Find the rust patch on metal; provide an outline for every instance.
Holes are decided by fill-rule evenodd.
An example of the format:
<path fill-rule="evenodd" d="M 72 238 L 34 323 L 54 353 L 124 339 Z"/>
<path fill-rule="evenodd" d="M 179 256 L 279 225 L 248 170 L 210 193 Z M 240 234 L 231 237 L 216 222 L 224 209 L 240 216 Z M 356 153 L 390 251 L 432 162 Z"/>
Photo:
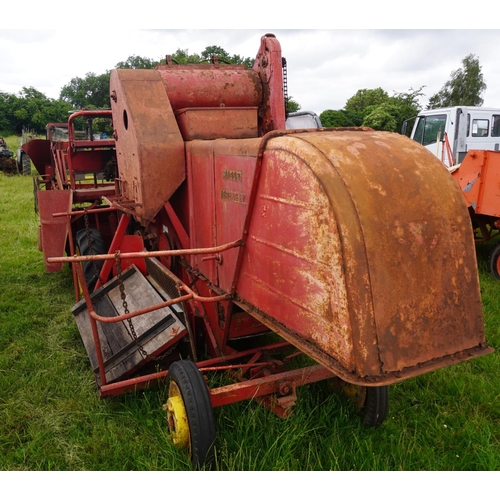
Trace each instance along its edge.
<path fill-rule="evenodd" d="M 458 353 L 471 351 L 484 343 L 484 330 L 472 232 L 466 223 L 468 213 L 460 193 L 446 169 L 422 148 L 397 134 L 360 130 L 293 133 L 271 140 L 265 154 L 255 211 L 261 216 L 252 219 L 238 291 L 240 297 L 287 332 L 296 332 L 294 342 L 313 352 L 317 360 L 319 352 L 338 361 L 344 371 L 361 378 L 377 377 L 392 379 L 406 370 L 448 362 Z"/>

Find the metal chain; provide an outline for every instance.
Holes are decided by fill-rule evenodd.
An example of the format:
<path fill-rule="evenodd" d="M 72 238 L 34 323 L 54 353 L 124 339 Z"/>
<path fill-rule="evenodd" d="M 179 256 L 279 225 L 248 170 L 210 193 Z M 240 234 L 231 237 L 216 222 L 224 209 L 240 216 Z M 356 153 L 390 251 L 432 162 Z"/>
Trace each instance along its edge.
<path fill-rule="evenodd" d="M 160 361 L 168 356 L 177 347 L 177 343 L 173 344 L 172 347 L 165 352 L 160 356 L 150 356 L 140 344 L 132 322 L 132 318 L 128 318 L 127 321 L 129 326 L 130 332 L 133 338 L 134 342 L 137 346 L 139 351 L 145 360 L 152 361 Z M 115 251 L 115 261 L 116 265 L 117 277 L 119 282 L 119 286 L 120 296 L 122 300 L 122 305 L 125 314 L 129 314 L 128 304 L 126 299 L 125 286 L 123 280 L 122 272 L 121 263 L 119 256 L 119 251 Z"/>
<path fill-rule="evenodd" d="M 117 277 L 119 282 L 119 286 L 120 296 L 122 300 L 122 306 L 124 310 L 124 314 L 129 314 L 128 304 L 127 303 L 124 282 L 123 283 L 122 270 L 121 263 L 118 249 L 115 253 L 115 258 Z M 146 359 L 150 358 L 148 354 L 140 344 L 137 337 L 133 323 L 131 317 L 126 320 L 128 321 L 129 329 L 134 341 L 138 347 L 138 349 L 142 356 Z"/>
<path fill-rule="evenodd" d="M 288 96 L 287 75 L 287 62 L 285 57 L 282 57 L 282 61 L 283 81 L 284 103 L 285 105 L 285 118 L 288 118 L 288 106 L 289 100 Z"/>

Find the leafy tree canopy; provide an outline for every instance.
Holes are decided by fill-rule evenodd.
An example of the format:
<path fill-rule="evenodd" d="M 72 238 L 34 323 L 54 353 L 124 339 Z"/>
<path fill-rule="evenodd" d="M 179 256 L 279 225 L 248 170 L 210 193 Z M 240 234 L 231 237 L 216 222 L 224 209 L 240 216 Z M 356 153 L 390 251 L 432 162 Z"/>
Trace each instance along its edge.
<path fill-rule="evenodd" d="M 348 99 L 343 110 L 325 110 L 320 115 L 320 119 L 324 127 L 368 126 L 376 130 L 395 131 L 400 131 L 404 121 L 418 114 L 421 109 L 418 98 L 423 95 L 422 87 L 417 90 L 411 89 L 407 92 L 395 92 L 391 97 L 383 88 L 358 90 L 355 95 Z"/>
<path fill-rule="evenodd" d="M 0 93 L 0 129 L 21 133 L 23 128 L 34 130 L 39 133 L 43 132 L 47 123 L 52 122 L 62 122 L 67 121 L 70 107 L 67 103 L 49 98 L 39 91 L 32 87 L 23 87 L 21 91 L 17 95 Z"/>
<path fill-rule="evenodd" d="M 171 54 L 172 61 L 177 64 L 198 64 L 210 62 L 217 58 L 218 62 L 223 64 L 244 65 L 250 69 L 253 65 L 255 59 L 249 58 L 244 58 L 238 54 L 231 55 L 225 50 L 218 46 L 207 46 L 201 53 L 200 55 L 196 54 L 189 54 L 188 49 L 178 49 L 175 53 Z"/>
<path fill-rule="evenodd" d="M 462 105 L 467 106 L 481 106 L 483 103 L 482 95 L 487 88 L 479 62 L 479 58 L 471 53 L 462 60 L 463 67 L 451 72 L 450 78 L 444 85 L 441 90 L 432 96 L 429 100 L 428 109 Z"/>
<path fill-rule="evenodd" d="M 286 114 L 299 111 L 301 108 L 300 104 L 294 100 L 292 96 L 290 96 L 286 102 Z"/>
<path fill-rule="evenodd" d="M 320 115 L 320 121 L 324 127 L 352 127 L 361 126 L 363 120 L 363 116 L 361 112 L 354 112 L 343 109 L 341 110 L 327 110 L 323 111 Z"/>
<path fill-rule="evenodd" d="M 121 69 L 152 69 L 159 65 L 161 61 L 155 61 L 152 59 L 144 57 L 134 55 L 128 57 L 126 61 L 119 62 L 116 66 L 116 68 Z"/>
<path fill-rule="evenodd" d="M 109 86 L 110 70 L 100 75 L 91 72 L 86 74 L 85 78 L 77 77 L 73 78 L 70 82 L 61 89 L 60 95 L 60 99 L 70 104 L 75 108 L 85 108 L 89 109 L 102 108 L 106 109 L 110 107 L 110 93 Z"/>
<path fill-rule="evenodd" d="M 386 91 L 379 87 L 375 89 L 361 89 L 357 91 L 355 95 L 348 99 L 345 105 L 345 110 L 356 112 L 364 112 L 368 107 L 381 104 L 386 101 L 389 97 Z"/>
<path fill-rule="evenodd" d="M 111 70 L 99 75 L 92 72 L 87 73 L 84 77 L 75 77 L 67 84 L 62 87 L 58 100 L 50 99 L 32 87 L 24 87 L 18 95 L 9 94 L 0 92 L 0 130 L 21 132 L 23 128 L 33 129 L 37 132 L 44 132 L 46 123 L 53 122 L 66 122 L 70 110 L 83 108 L 92 109 L 106 109 L 110 107 L 110 94 L 109 83 Z M 177 49 L 171 56 L 173 62 L 179 64 L 198 64 L 210 62 L 216 56 L 219 63 L 244 65 L 250 69 L 254 63 L 254 58 L 245 58 L 237 54 L 231 55 L 220 46 L 208 46 L 199 54 L 189 54 L 188 50 Z M 141 56 L 133 55 L 115 65 L 118 69 L 150 69 L 165 63 L 165 58 L 159 61 Z M 300 104 L 289 97 L 287 105 L 287 112 L 292 112 L 300 110 Z"/>

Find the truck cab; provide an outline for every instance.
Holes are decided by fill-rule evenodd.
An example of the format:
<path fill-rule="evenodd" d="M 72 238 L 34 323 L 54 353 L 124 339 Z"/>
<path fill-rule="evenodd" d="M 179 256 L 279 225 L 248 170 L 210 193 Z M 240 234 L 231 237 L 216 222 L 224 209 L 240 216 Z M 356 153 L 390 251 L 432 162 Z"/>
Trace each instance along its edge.
<path fill-rule="evenodd" d="M 448 169 L 453 169 L 453 167 L 461 162 L 469 150 L 491 150 L 498 151 L 500 144 L 500 108 L 488 108 L 463 106 L 447 107 L 422 111 L 417 117 L 404 122 L 402 132 L 406 135 L 409 122 L 414 119 L 415 121 L 411 130 L 410 137 L 425 147 L 436 156 L 441 159 Z"/>

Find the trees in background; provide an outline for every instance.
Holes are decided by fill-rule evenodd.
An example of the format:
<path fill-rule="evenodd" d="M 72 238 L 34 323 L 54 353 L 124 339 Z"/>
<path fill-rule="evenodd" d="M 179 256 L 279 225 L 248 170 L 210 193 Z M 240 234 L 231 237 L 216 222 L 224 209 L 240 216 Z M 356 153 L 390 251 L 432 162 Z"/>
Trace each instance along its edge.
<path fill-rule="evenodd" d="M 110 92 L 109 88 L 110 70 L 100 75 L 93 73 L 87 73 L 84 78 L 76 77 L 71 80 L 70 83 L 62 87 L 60 94 L 60 99 L 76 109 L 87 108 L 87 109 L 110 108 Z"/>
<path fill-rule="evenodd" d="M 430 98 L 427 109 L 431 109 L 454 106 L 481 106 L 483 103 L 482 95 L 487 88 L 478 58 L 474 54 L 470 54 L 462 60 L 462 67 L 450 73 L 450 78 L 439 91 Z"/>
<path fill-rule="evenodd" d="M 344 108 L 340 110 L 325 110 L 320 115 L 320 119 L 324 127 L 341 127 L 364 126 L 379 130 L 399 132 L 405 120 L 417 115 L 420 110 L 419 97 L 423 95 L 422 87 L 417 90 L 411 89 L 407 92 L 395 92 L 392 97 L 380 87 L 375 89 L 360 89 L 352 97 L 348 99 Z"/>
<path fill-rule="evenodd" d="M 110 107 L 110 92 L 109 88 L 110 70 L 100 75 L 90 72 L 83 77 L 75 77 L 67 84 L 62 87 L 59 99 L 51 99 L 32 87 L 24 87 L 17 95 L 0 92 L 0 131 L 7 133 L 13 133 L 20 134 L 23 128 L 43 133 L 48 122 L 66 122 L 71 110 L 84 108 L 91 109 L 105 109 Z M 173 64 L 200 64 L 210 62 L 216 58 L 220 64 L 240 64 L 251 68 L 254 62 L 253 58 L 245 58 L 237 54 L 231 55 L 220 46 L 208 46 L 199 54 L 189 54 L 188 50 L 179 49 L 171 56 Z M 142 56 L 132 55 L 124 61 L 118 62 L 115 67 L 121 69 L 151 69 L 166 62 L 166 59 L 156 60 Z M 290 106 L 293 111 L 301 108 L 299 104 L 290 99 Z"/>
<path fill-rule="evenodd" d="M 23 128 L 40 132 L 44 130 L 47 123 L 52 122 L 65 122 L 68 118 L 71 105 L 64 101 L 49 98 L 42 93 L 32 87 L 23 87 L 21 91 L 16 95 L 4 93 L 0 93 L 0 130 L 9 131 L 18 134 L 22 132 Z"/>
<path fill-rule="evenodd" d="M 348 99 L 344 108 L 340 110 L 325 110 L 320 115 L 320 119 L 324 127 L 337 127 L 366 126 L 378 130 L 400 132 L 404 121 L 416 116 L 422 108 L 419 98 L 423 96 L 423 86 L 416 90 L 412 88 L 405 92 L 396 92 L 391 96 L 381 88 L 358 90 L 352 97 Z M 483 102 L 482 95 L 487 87 L 481 69 L 478 58 L 471 53 L 462 60 L 462 68 L 452 71 L 449 79 L 440 90 L 429 99 L 428 109 L 462 105 L 467 106 L 481 106 Z"/>
<path fill-rule="evenodd" d="M 18 133 L 25 127 L 42 133 L 47 122 L 66 122 L 71 109 L 82 109 L 109 108 L 109 84 L 110 70 L 102 74 L 88 73 L 83 77 L 75 77 L 61 89 L 59 99 L 50 99 L 32 87 L 25 87 L 16 95 L 0 92 L 0 130 Z M 392 96 L 380 87 L 373 89 L 360 89 L 347 101 L 343 109 L 337 110 L 326 109 L 319 116 L 324 127 L 349 127 L 364 126 L 379 130 L 400 132 L 404 121 L 417 115 L 421 108 L 419 98 L 423 96 L 422 87 L 416 90 L 411 88 L 406 92 L 394 92 Z M 428 108 L 462 105 L 480 106 L 483 102 L 482 95 L 486 88 L 478 58 L 471 54 L 462 60 L 463 67 L 453 71 L 442 89 L 430 98 Z M 202 64 L 216 60 L 222 64 L 239 64 L 251 69 L 255 59 L 230 54 L 219 46 L 208 46 L 199 54 L 189 54 L 188 49 L 179 49 L 170 56 L 173 64 Z M 117 63 L 115 67 L 122 69 L 150 69 L 165 63 L 167 59 L 155 60 L 150 58 L 133 55 L 126 60 Z M 287 102 L 287 112 L 297 111 L 302 107 L 291 96 Z"/>

